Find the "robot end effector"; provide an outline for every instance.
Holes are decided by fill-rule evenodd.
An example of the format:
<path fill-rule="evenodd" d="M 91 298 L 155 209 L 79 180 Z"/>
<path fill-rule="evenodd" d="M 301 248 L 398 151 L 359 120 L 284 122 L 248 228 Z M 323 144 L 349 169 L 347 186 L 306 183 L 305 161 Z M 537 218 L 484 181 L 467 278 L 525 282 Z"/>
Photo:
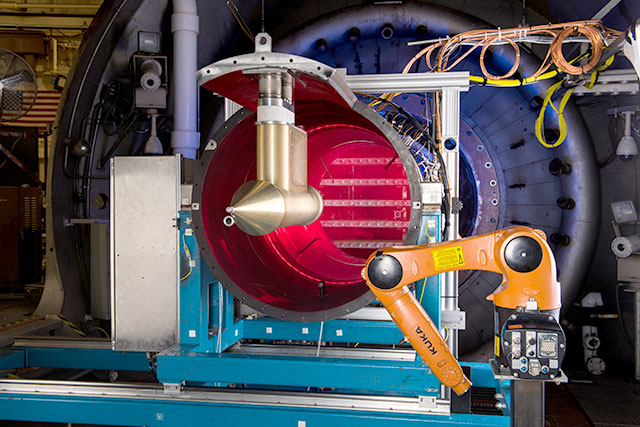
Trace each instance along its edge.
<path fill-rule="evenodd" d="M 485 270 L 503 274 L 502 284 L 487 299 L 492 300 L 495 307 L 514 312 L 525 309 L 531 301 L 536 301 L 538 310 L 552 313 L 557 325 L 557 313 L 560 307 L 560 285 L 557 281 L 555 261 L 542 231 L 522 226 L 515 226 L 494 232 L 448 242 L 426 245 L 383 248 L 371 255 L 363 271 L 363 276 L 371 290 L 390 313 L 392 318 L 416 350 L 443 384 L 450 387 L 458 394 L 466 392 L 471 385 L 438 330 L 408 287 L 412 283 L 435 274 L 458 270 Z M 548 365 L 552 365 L 558 371 L 562 353 L 558 347 L 553 360 L 540 358 L 537 352 L 524 363 L 519 360 L 501 360 L 510 369 L 530 376 L 535 373 L 528 368 L 545 362 L 543 373 L 553 375 Z M 499 344 L 510 345 L 502 337 L 504 331 L 496 330 L 496 357 L 500 355 Z M 558 326 L 554 345 L 564 348 L 564 336 Z M 547 337 L 550 335 L 532 329 L 526 337 Z M 500 328 L 512 326 L 500 321 Z M 534 379 L 543 379 L 543 375 L 536 373 Z M 524 324 L 523 333 L 528 328 Z M 548 348 L 548 342 L 542 343 Z"/>

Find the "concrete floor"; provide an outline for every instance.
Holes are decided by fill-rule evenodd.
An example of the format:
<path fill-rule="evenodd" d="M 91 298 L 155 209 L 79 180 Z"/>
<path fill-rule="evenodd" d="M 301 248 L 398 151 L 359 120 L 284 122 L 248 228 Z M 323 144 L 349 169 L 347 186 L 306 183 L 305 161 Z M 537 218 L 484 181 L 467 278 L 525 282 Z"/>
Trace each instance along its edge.
<path fill-rule="evenodd" d="M 29 318 L 32 314 L 35 307 L 27 306 L 23 298 L 17 299 L 12 298 L 8 299 L 4 298 L 0 295 L 0 329 L 5 325 L 9 324 Z"/>

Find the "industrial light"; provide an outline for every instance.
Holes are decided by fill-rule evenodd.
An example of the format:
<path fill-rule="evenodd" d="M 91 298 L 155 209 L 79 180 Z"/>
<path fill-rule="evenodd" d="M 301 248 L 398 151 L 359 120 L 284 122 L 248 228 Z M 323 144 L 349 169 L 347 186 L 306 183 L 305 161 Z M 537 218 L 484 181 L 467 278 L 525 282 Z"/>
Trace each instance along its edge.
<path fill-rule="evenodd" d="M 150 32 L 138 31 L 138 51 L 156 54 L 159 54 L 161 50 L 161 34 L 157 32 Z"/>
<path fill-rule="evenodd" d="M 616 150 L 616 154 L 620 159 L 624 161 L 628 161 L 634 159 L 638 152 L 638 148 L 636 143 L 634 139 L 631 134 L 631 115 L 634 113 L 631 111 L 624 111 L 623 114 L 625 118 L 625 131 L 624 135 L 619 142 Z"/>
<path fill-rule="evenodd" d="M 631 223 L 638 221 L 638 217 L 633 201 L 629 200 L 620 201 L 611 203 L 611 207 L 615 222 L 618 224 Z"/>

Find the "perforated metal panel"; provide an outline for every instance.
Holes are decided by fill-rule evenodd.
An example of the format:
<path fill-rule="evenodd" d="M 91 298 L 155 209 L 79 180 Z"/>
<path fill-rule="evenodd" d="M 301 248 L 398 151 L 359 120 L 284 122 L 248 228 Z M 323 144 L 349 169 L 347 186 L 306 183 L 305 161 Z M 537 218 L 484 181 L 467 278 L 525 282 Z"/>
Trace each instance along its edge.
<path fill-rule="evenodd" d="M 591 421 L 595 427 L 609 427 L 640 426 L 640 384 L 636 384 L 630 381 L 599 376 L 594 378 L 594 384 L 568 384 L 569 389 Z"/>

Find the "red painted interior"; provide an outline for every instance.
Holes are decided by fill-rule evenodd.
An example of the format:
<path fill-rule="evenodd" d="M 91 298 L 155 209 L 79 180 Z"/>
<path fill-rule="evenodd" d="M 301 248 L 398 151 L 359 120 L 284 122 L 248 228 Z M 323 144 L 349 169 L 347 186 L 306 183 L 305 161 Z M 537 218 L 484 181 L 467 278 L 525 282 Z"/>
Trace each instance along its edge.
<path fill-rule="evenodd" d="M 243 183 L 255 179 L 256 157 L 255 115 L 249 116 L 239 124 L 221 141 L 211 162 L 205 178 L 201 206 L 203 222 L 210 247 L 218 263 L 233 282 L 251 296 L 264 303 L 283 309 L 305 312 L 315 312 L 337 307 L 356 299 L 368 290 L 360 275 L 366 259 L 374 249 L 367 246 L 403 241 L 407 232 L 410 210 L 410 193 L 404 169 L 390 143 L 373 124 L 341 102 L 324 101 L 328 97 L 308 98 L 296 102 L 296 123 L 308 132 L 308 183 L 320 191 L 325 201 L 322 217 L 312 225 L 287 227 L 262 237 L 249 236 L 235 226 L 230 228 L 223 225 L 225 210 L 237 188 Z M 318 284 L 325 281 L 325 295 L 321 297 Z"/>

